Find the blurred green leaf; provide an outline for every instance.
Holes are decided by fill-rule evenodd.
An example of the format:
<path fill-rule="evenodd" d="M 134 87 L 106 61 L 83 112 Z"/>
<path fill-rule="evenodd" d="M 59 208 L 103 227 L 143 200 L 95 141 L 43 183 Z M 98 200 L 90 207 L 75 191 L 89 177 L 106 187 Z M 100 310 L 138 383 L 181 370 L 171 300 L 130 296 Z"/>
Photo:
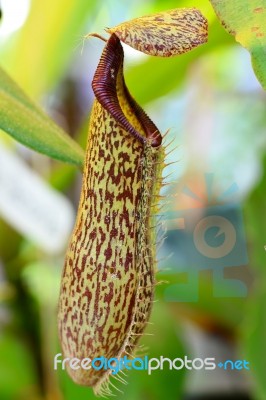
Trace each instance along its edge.
<path fill-rule="evenodd" d="M 260 400 L 264 400 L 266 395 L 266 382 L 265 378 L 266 362 L 266 349 L 265 345 L 266 331 L 266 315 L 265 311 L 266 305 L 266 253 L 265 248 L 266 242 L 265 199 L 266 177 L 266 156 L 265 154 L 263 165 L 263 174 L 262 178 L 247 200 L 245 206 L 245 213 L 246 225 L 248 233 L 251 259 L 251 264 L 256 271 L 256 279 L 252 295 L 246 311 L 245 310 L 246 317 L 243 326 L 244 339 L 242 346 L 246 357 L 251 364 L 251 370 L 254 377 L 256 393 L 256 399 Z"/>
<path fill-rule="evenodd" d="M 264 247 L 266 244 L 266 224 L 265 213 L 266 203 L 265 199 L 266 191 L 265 192 L 266 184 L 266 156 L 265 154 L 262 166 L 263 170 L 263 174 L 261 179 L 246 201 L 244 210 L 248 235 L 250 243 L 249 244 L 252 251 L 252 265 L 266 280 L 266 252 Z"/>
<path fill-rule="evenodd" d="M 266 382 L 265 378 L 266 362 L 266 349 L 265 345 L 266 329 L 266 315 L 265 311 L 266 303 L 266 292 L 265 288 L 258 288 L 257 286 L 255 295 L 247 308 L 247 316 L 244 327 L 244 347 L 245 357 L 250 363 L 250 367 L 255 383 L 256 400 L 264 400 L 266 395 Z"/>
<path fill-rule="evenodd" d="M 0 219 L 0 237 L 6 239 L 4 240 L 0 240 L 0 254 L 1 260 L 5 262 L 6 263 L 16 256 L 18 254 L 22 240 L 22 238 L 19 233 L 18 233 L 6 222 L 1 218 Z"/>
<path fill-rule="evenodd" d="M 8 70 L 25 91 L 35 98 L 37 98 L 56 84 L 69 66 L 69 61 L 76 51 L 76 58 L 80 58 L 82 50 L 83 40 L 83 35 L 89 32 L 85 22 L 95 19 L 100 3 L 93 0 L 83 1 L 85 0 L 47 0 L 42 2 L 36 1 L 31 2 L 30 12 L 25 24 L 14 42 L 14 47 L 6 54 L 5 63 Z"/>
<path fill-rule="evenodd" d="M 0 128 L 18 141 L 32 149 L 56 159 L 81 166 L 83 165 L 84 152 L 76 143 L 33 103 L 2 69 L 0 69 Z"/>
<path fill-rule="evenodd" d="M 70 187 L 74 180 L 76 176 L 77 171 L 75 167 L 71 165 L 67 165 L 63 164 L 65 165 L 60 165 L 53 169 L 53 170 L 49 179 L 49 183 L 50 183 L 52 187 L 59 191 L 64 192 Z"/>
<path fill-rule="evenodd" d="M 210 0 L 216 12 L 218 17 L 227 31 L 232 35 L 235 36 L 236 41 L 238 42 L 249 51 L 252 57 L 253 68 L 264 89 L 266 89 L 266 55 L 265 51 L 266 43 L 266 26 L 265 22 L 266 10 L 266 5 L 265 1 L 257 0 Z"/>
<path fill-rule="evenodd" d="M 51 305 L 54 306 L 57 304 L 59 292 L 60 292 L 60 285 L 61 271 L 57 269 L 55 265 L 49 265 L 48 263 L 40 262 L 36 262 L 25 266 L 22 272 L 22 278 L 28 290 L 35 299 L 41 304 L 45 304 L 45 306 Z"/>
<path fill-rule="evenodd" d="M 1 400 L 22 399 L 30 398 L 32 399 L 37 398 L 36 394 L 37 390 L 37 378 L 34 369 L 33 361 L 30 355 L 30 352 L 26 345 L 19 339 L 12 335 L 2 334 L 0 338 L 0 351 L 1 355 L 0 370 L 0 396 Z"/>

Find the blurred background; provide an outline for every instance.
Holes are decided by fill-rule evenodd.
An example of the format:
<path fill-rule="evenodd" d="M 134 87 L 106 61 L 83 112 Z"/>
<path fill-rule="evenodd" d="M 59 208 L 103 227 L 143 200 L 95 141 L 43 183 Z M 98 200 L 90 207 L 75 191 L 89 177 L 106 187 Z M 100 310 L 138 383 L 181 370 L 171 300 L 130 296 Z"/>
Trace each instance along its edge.
<path fill-rule="evenodd" d="M 145 371 L 134 371 L 129 374 L 127 386 L 120 388 L 125 394 L 117 393 L 119 399 L 135 400 L 184 399 L 266 399 L 266 312 L 266 272 L 265 267 L 266 223 L 265 208 L 266 176 L 266 96 L 253 72 L 248 52 L 235 43 L 235 39 L 224 31 L 208 0 L 134 0 L 56 0 L 1 0 L 0 43 L 0 64 L 24 90 L 33 99 L 85 149 L 88 121 L 93 98 L 91 83 L 104 43 L 97 38 L 83 39 L 88 32 L 96 32 L 105 35 L 104 28 L 138 16 L 178 7 L 198 7 L 209 21 L 209 42 L 187 54 L 173 59 L 160 59 L 146 56 L 125 46 L 125 78 L 131 93 L 145 109 L 162 132 L 170 131 L 164 142 L 169 144 L 169 162 L 178 161 L 166 168 L 164 173 L 173 184 L 163 190 L 165 209 L 159 235 L 167 228 L 166 238 L 158 250 L 159 270 L 156 280 L 168 282 L 157 286 L 151 326 L 146 330 L 154 335 L 142 339 L 150 357 L 215 357 L 218 363 L 227 360 L 247 360 L 250 364 L 250 371 L 217 369 L 213 371 L 154 371 L 149 377 Z M 0 400 L 52 400 L 95 399 L 92 389 L 76 386 L 64 372 L 53 370 L 53 356 L 60 351 L 57 337 L 56 314 L 61 272 L 68 239 L 74 223 L 81 187 L 81 173 L 76 167 L 61 163 L 27 149 L 0 131 Z M 201 229 L 201 240 L 194 235 Z"/>

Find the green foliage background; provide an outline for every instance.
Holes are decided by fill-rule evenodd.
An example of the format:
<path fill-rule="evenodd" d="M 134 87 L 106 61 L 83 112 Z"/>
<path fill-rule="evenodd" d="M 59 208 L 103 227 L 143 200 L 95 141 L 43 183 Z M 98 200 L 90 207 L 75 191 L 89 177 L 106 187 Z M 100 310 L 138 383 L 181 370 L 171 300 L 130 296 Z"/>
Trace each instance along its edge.
<path fill-rule="evenodd" d="M 208 0 L 123 1 L 113 0 L 57 0 L 31 0 L 28 18 L 20 29 L 0 41 L 1 64 L 0 77 L 0 129 L 0 139 L 6 142 L 14 152 L 18 151 L 16 143 L 7 133 L 22 144 L 68 164 L 61 163 L 40 155 L 37 162 L 30 164 L 49 184 L 73 200 L 79 196 L 80 185 L 78 186 L 86 141 L 88 118 L 92 100 L 90 82 L 103 45 L 95 39 L 83 40 L 84 34 L 94 31 L 103 34 L 103 28 L 142 15 L 178 7 L 198 7 L 209 21 L 209 40 L 207 44 L 185 55 L 168 60 L 149 57 L 134 58 L 126 64 L 126 81 L 133 95 L 144 108 L 148 109 L 159 127 L 166 129 L 173 126 L 173 135 L 177 144 L 187 148 L 187 157 L 174 153 L 174 158 L 180 157 L 175 191 L 180 194 L 180 187 L 190 181 L 193 190 L 197 191 L 201 175 L 211 168 L 217 175 L 220 193 L 234 175 L 232 171 L 251 170 L 247 186 L 242 175 L 241 201 L 244 213 L 249 259 L 248 273 L 251 277 L 248 296 L 242 299 L 213 297 L 210 277 L 205 274 L 199 282 L 199 298 L 197 302 L 169 303 L 165 301 L 165 286 L 159 286 L 157 292 L 158 303 L 154 307 L 152 318 L 154 325 L 149 330 L 155 336 L 144 338 L 143 343 L 148 346 L 150 356 L 181 357 L 192 352 L 185 339 L 187 322 L 209 335 L 216 333 L 225 344 L 232 343 L 237 355 L 250 361 L 252 367 L 248 377 L 252 382 L 247 391 L 253 399 L 266 400 L 265 370 L 266 348 L 266 276 L 265 267 L 266 221 L 265 212 L 266 166 L 265 135 L 266 131 L 265 94 L 252 75 L 252 88 L 246 75 L 249 64 L 245 50 L 241 50 L 235 39 L 251 52 L 257 76 L 265 88 L 265 40 L 262 35 L 254 39 L 252 28 L 258 25 L 260 32 L 265 33 L 264 14 L 251 12 L 262 6 L 266 8 L 265 1 L 248 1 L 246 6 L 236 0 L 212 1 L 217 16 Z M 56 308 L 64 253 L 52 257 L 46 254 L 7 224 L 2 217 L 0 221 L 0 259 L 4 274 L 0 289 L 0 309 L 3 315 L 0 320 L 0 400 L 7 400 L 53 400 L 94 399 L 93 390 L 76 386 L 64 372 L 53 371 L 53 356 L 60 351 L 56 330 Z M 130 373 L 127 386 L 123 388 L 124 394 L 118 394 L 118 399 L 183 399 L 192 378 L 184 373 L 164 370 L 150 375 L 137 371 Z M 212 120 L 211 130 L 212 140 L 221 143 L 221 152 L 214 151 L 215 146 L 193 146 L 198 132 L 193 123 L 194 116 L 203 123 L 202 117 Z M 80 77 L 85 78 L 86 96 L 77 90 Z M 160 277 L 174 283 L 180 278 L 160 273 Z M 55 118 L 55 123 L 35 104 L 41 104 Z M 60 113 L 53 113 L 53 104 L 61 103 Z M 219 21 L 217 15 L 235 37 L 226 32 Z M 26 156 L 33 161 L 37 155 L 29 151 Z"/>

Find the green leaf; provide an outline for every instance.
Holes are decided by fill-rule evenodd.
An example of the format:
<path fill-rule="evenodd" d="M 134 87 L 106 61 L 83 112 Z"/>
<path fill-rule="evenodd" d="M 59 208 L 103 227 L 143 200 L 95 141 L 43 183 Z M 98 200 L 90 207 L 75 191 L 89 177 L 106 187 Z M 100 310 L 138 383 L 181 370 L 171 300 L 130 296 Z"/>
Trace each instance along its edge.
<path fill-rule="evenodd" d="M 1 332 L 0 343 L 1 360 L 0 363 L 0 387 L 1 399 L 6 400 L 23 398 L 22 393 L 27 393 L 28 398 L 35 398 L 37 381 L 36 373 L 34 370 L 34 363 L 29 350 L 30 346 L 28 346 L 23 342 L 22 338 L 18 338 L 11 334 L 6 332 Z"/>
<path fill-rule="evenodd" d="M 25 94 L 7 74 L 0 68 L 0 128 L 18 141 L 30 148 L 53 158 L 79 166 L 83 166 L 84 153 L 78 144 L 74 141 L 61 129 L 36 105 Z"/>
<path fill-rule="evenodd" d="M 266 89 L 266 26 L 265 22 L 266 14 L 266 4 L 265 0 L 210 0 L 218 17 L 227 31 L 232 35 L 235 36 L 236 41 L 238 42 L 250 52 L 254 70 L 258 78 L 264 89 Z"/>
<path fill-rule="evenodd" d="M 256 395 L 254 398 L 257 400 L 264 400 L 266 395 L 266 382 L 265 377 L 266 361 L 266 350 L 265 346 L 266 328 L 266 315 L 265 311 L 266 299 L 266 289 L 261 287 L 260 288 L 256 287 L 256 292 L 255 296 L 252 300 L 247 309 L 247 315 L 244 327 L 245 328 L 244 339 L 242 345 L 242 349 L 244 352 L 246 360 L 250 362 L 251 373 L 255 384 L 254 390 Z"/>
<path fill-rule="evenodd" d="M 266 362 L 266 349 L 265 345 L 266 331 L 266 315 L 265 311 L 266 307 L 266 250 L 265 252 L 266 238 L 265 209 L 266 177 L 266 155 L 265 153 L 262 165 L 263 174 L 260 181 L 248 198 L 245 205 L 245 218 L 249 241 L 251 261 L 250 263 L 255 273 L 256 278 L 253 291 L 247 308 L 245 312 L 246 317 L 243 326 L 243 335 L 242 348 L 248 361 L 250 361 L 251 367 L 251 372 L 253 376 L 255 385 L 256 399 L 263 400 L 266 398 L 266 382 L 265 378 Z"/>
<path fill-rule="evenodd" d="M 260 181 L 249 196 L 245 203 L 244 213 L 249 241 L 250 248 L 252 249 L 252 257 L 251 264 L 256 271 L 260 274 L 262 274 L 261 279 L 262 277 L 265 287 L 266 292 L 266 253 L 265 249 L 266 241 L 265 208 L 266 206 L 265 202 L 266 186 L 266 155 L 265 153 L 262 162 L 262 169 L 263 173 Z"/>
<path fill-rule="evenodd" d="M 31 2 L 30 11 L 29 15 L 24 25 L 14 38 L 11 46 L 7 47 L 3 57 L 4 67 L 8 70 L 23 89 L 35 99 L 54 86 L 64 75 L 69 67 L 69 61 L 76 59 L 75 63 L 81 59 L 81 55 L 83 42 L 83 37 L 89 30 L 89 23 L 94 20 L 97 15 L 99 6 L 99 2 L 91 0 L 86 1 L 82 0 L 49 0 L 43 1 L 37 0 Z"/>

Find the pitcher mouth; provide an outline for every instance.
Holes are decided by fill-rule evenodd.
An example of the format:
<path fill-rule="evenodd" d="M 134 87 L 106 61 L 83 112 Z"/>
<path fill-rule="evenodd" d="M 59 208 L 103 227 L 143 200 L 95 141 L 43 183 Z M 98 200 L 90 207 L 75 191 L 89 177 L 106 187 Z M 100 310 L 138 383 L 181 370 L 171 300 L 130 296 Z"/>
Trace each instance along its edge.
<path fill-rule="evenodd" d="M 139 140 L 142 144 L 150 143 L 152 147 L 157 147 L 161 145 L 162 141 L 162 137 L 158 129 L 138 103 L 132 97 L 125 83 L 123 72 L 124 52 L 119 39 L 116 34 L 112 34 L 109 39 L 104 49 L 92 82 L 92 87 L 96 98 L 102 106 L 105 109 L 111 114 L 123 129 Z M 141 126 L 141 131 L 134 126 L 134 123 L 131 123 L 132 118 L 126 115 L 126 110 L 127 106 L 133 113 L 135 118 Z M 118 94 L 118 85 L 120 85 L 122 96 Z"/>

